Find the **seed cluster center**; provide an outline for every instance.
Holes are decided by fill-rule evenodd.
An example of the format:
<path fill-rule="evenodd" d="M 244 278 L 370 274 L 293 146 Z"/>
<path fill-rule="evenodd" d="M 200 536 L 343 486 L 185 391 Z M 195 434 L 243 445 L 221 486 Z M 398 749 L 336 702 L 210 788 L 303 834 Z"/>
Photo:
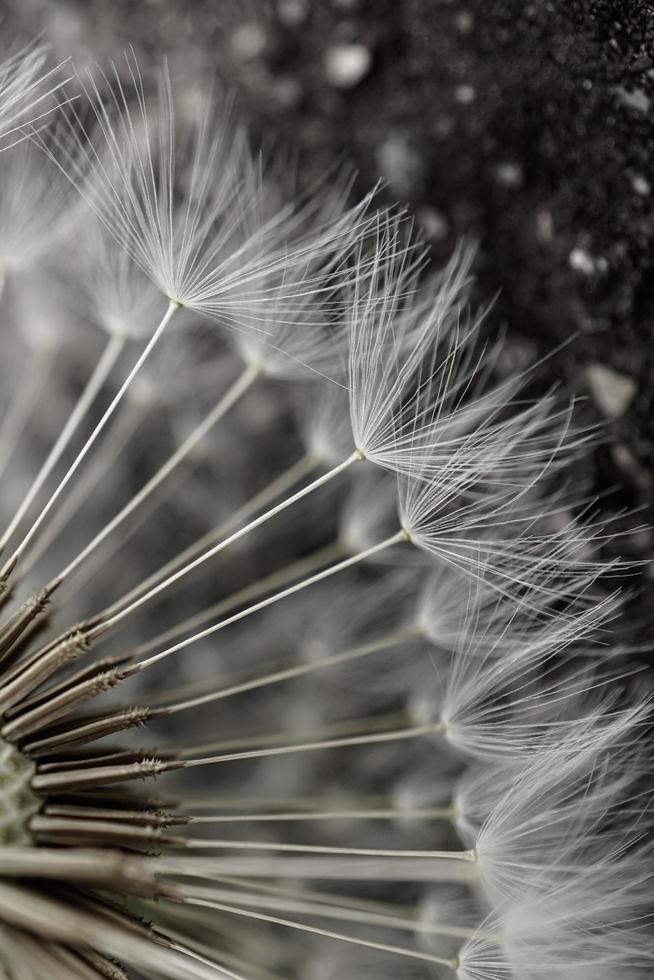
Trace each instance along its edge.
<path fill-rule="evenodd" d="M 18 749 L 0 739 L 0 846 L 29 844 L 32 840 L 27 827 L 30 817 L 39 809 L 40 802 L 29 786 L 34 772 L 34 765 Z"/>

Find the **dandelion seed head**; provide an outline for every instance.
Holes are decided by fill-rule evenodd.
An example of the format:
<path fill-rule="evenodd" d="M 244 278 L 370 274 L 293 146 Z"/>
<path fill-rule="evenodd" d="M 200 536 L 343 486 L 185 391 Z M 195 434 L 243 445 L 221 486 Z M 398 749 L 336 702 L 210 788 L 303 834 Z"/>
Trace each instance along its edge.
<path fill-rule="evenodd" d="M 14 265 L 5 262 L 0 407 L 0 972 L 9 976 L 214 980 L 459 977 L 463 980 L 641 978 L 651 962 L 651 860 L 646 731 L 652 716 L 615 634 L 622 598 L 602 577 L 626 566 L 602 561 L 598 551 L 617 534 L 562 477 L 593 440 L 552 392 L 532 401 L 521 396 L 527 377 L 497 372 L 499 345 L 481 341 L 482 312 L 468 311 L 472 250 L 461 246 L 443 271 L 427 273 L 425 252 L 399 211 L 374 213 L 372 194 L 351 206 L 349 176 L 299 194 L 281 178 L 285 161 L 255 154 L 229 106 L 203 99 L 199 114 L 177 96 L 166 69 L 152 91 L 131 54 L 106 73 L 95 69 L 51 133 L 37 119 L 53 97 L 38 57 L 23 54 L 0 68 L 0 137 L 8 120 L 36 121 L 30 145 L 3 148 L 0 178 L 2 224 L 16 243 Z M 70 182 L 48 198 L 45 166 L 54 160 Z M 74 189 L 83 203 L 58 216 Z"/>

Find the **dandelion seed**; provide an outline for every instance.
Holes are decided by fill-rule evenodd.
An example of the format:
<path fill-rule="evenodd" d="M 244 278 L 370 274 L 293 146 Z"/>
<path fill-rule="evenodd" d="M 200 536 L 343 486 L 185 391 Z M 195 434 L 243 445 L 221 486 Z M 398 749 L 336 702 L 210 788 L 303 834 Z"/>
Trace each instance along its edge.
<path fill-rule="evenodd" d="M 51 155 L 80 192 L 114 240 L 172 302 L 217 319 L 232 328 L 263 333 L 271 301 L 278 305 L 277 321 L 282 328 L 318 311 L 323 292 L 332 289 L 339 266 L 367 226 L 367 200 L 350 211 L 323 216 L 313 200 L 303 207 L 283 205 L 271 213 L 258 166 L 250 157 L 243 132 L 226 113 L 223 119 L 206 113 L 186 135 L 176 125 L 171 84 L 167 69 L 161 73 L 155 102 L 150 106 L 135 59 L 126 54 L 124 64 L 129 80 L 129 89 L 122 84 L 114 65 L 114 92 L 107 77 L 90 75 L 81 87 L 93 110 L 96 128 L 88 133 L 74 113 Z M 302 231 L 312 213 L 315 219 L 310 231 Z M 185 173 L 179 158 L 188 160 L 189 170 Z M 100 85 L 110 88 L 105 97 Z"/>

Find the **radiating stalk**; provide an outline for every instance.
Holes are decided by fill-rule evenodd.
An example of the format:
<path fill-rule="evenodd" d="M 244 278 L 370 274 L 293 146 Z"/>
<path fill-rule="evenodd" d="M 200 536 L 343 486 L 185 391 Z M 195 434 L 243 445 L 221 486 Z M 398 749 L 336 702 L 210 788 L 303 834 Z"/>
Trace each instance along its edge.
<path fill-rule="evenodd" d="M 26 423 L 39 403 L 39 396 L 42 391 L 46 377 L 53 369 L 53 360 L 48 356 L 42 354 L 34 359 L 38 362 L 30 365 L 24 383 L 19 382 L 17 391 L 13 393 L 9 407 L 4 411 L 0 426 L 0 477 L 4 474 L 18 445 Z"/>
<path fill-rule="evenodd" d="M 185 840 L 185 847 L 189 849 L 219 850 L 248 850 L 300 854 L 369 857 L 378 857 L 396 859 L 423 860 L 453 860 L 469 862 L 476 862 L 476 853 L 472 850 L 407 850 L 296 844 L 265 841 L 237 841 L 229 839 L 205 839 L 199 838 Z"/>
<path fill-rule="evenodd" d="M 476 929 L 436 924 L 417 918 L 374 910 L 368 910 L 350 903 L 349 898 L 341 898 L 339 902 L 322 902 L 315 898 L 309 898 L 299 892 L 289 893 L 277 887 L 272 894 L 258 894 L 252 890 L 244 891 L 239 888 L 201 888 L 193 887 L 193 895 L 204 894 L 209 900 L 224 901 L 236 901 L 242 906 L 275 910 L 306 916 L 339 920 L 377 928 L 390 929 L 424 935 L 455 938 L 465 940 L 479 934 Z"/>
<path fill-rule="evenodd" d="M 168 577 L 125 607 L 102 621 L 103 628 L 108 629 L 124 619 L 142 605 L 199 566 L 274 517 L 335 478 L 362 458 L 357 451 L 345 460 L 309 484 L 235 532 Z"/>
<path fill-rule="evenodd" d="M 183 768 L 190 768 L 194 767 L 286 755 L 297 753 L 367 745 L 411 739 L 442 732 L 443 724 L 437 723 L 378 733 L 322 740 L 292 745 L 287 745 L 270 748 L 188 759 L 184 761 Z M 178 762 L 175 767 L 179 768 Z"/>
<path fill-rule="evenodd" d="M 284 585 L 298 576 L 310 573 L 322 567 L 327 561 L 341 556 L 345 549 L 341 542 L 335 541 L 308 555 L 302 557 L 227 596 L 203 610 L 175 624 L 160 634 L 138 645 L 132 652 L 132 657 L 135 659 L 201 625 L 236 608 L 245 602 L 253 600 L 275 588 Z"/>
<path fill-rule="evenodd" d="M 258 509 L 288 490 L 300 479 L 316 467 L 316 461 L 306 454 L 289 467 L 219 525 L 210 530 L 116 601 L 101 612 L 100 617 L 108 618 L 120 608 L 128 604 L 178 568 L 194 558 L 214 542 L 229 532 L 232 528 L 249 519 Z"/>
<path fill-rule="evenodd" d="M 94 488 L 104 481 L 115 465 L 121 454 L 145 419 L 142 411 L 128 410 L 124 416 L 114 419 L 115 424 L 103 442 L 102 453 L 96 456 L 61 502 L 59 508 L 34 542 L 28 553 L 22 559 L 20 569 L 22 576 L 26 576 L 33 568 L 37 567 L 43 556 L 93 495 Z"/>
<path fill-rule="evenodd" d="M 247 367 L 210 412 L 160 468 L 130 500 L 78 554 L 60 573 L 60 579 L 65 579 L 114 531 L 154 492 L 186 457 L 214 425 L 226 414 L 253 383 L 258 373 L 255 368 Z"/>
<path fill-rule="evenodd" d="M 287 597 L 343 571 L 406 539 L 405 531 L 400 531 L 390 537 L 353 556 L 335 564 L 298 583 L 238 612 L 224 620 L 142 661 L 137 667 L 142 670 L 175 653 L 193 643 L 282 600 Z M 113 623 L 104 621 L 102 628 L 107 628 Z"/>
<path fill-rule="evenodd" d="M 383 952 L 390 953 L 420 961 L 448 967 L 454 971 L 458 969 L 459 963 L 458 958 L 446 958 L 401 947 L 362 939 L 345 934 L 322 929 L 280 917 L 244 909 L 237 906 L 212 901 L 208 899 L 195 898 L 190 895 L 183 898 L 187 903 L 278 925 L 351 944 Z"/>
<path fill-rule="evenodd" d="M 451 820 L 455 812 L 451 807 L 409 810 L 399 808 L 359 810 L 351 809 L 328 811 L 308 811 L 252 813 L 226 815 L 194 816 L 190 818 L 189 824 L 197 824 L 273 822 L 319 822 L 363 820 Z"/>
<path fill-rule="evenodd" d="M 24 537 L 0 572 L 0 579 L 6 578 L 10 574 L 18 560 L 25 551 L 34 536 L 56 502 L 95 443 L 122 400 L 134 379 L 158 342 L 179 305 L 174 301 L 170 301 L 167 309 L 154 332 L 108 407 L 86 441 L 57 487 Z"/>
<path fill-rule="evenodd" d="M 125 344 L 124 336 L 112 335 L 109 340 L 74 408 L 61 431 L 56 441 L 10 523 L 0 539 L 0 550 L 5 546 L 27 511 L 68 445 L 99 393 Z"/>
<path fill-rule="evenodd" d="M 298 665 L 268 674 L 255 677 L 240 683 L 166 706 L 167 714 L 176 713 L 264 687 L 279 683 L 334 666 L 354 661 L 370 655 L 390 649 L 409 639 L 413 634 L 408 629 L 391 634 L 365 645 L 311 662 Z"/>

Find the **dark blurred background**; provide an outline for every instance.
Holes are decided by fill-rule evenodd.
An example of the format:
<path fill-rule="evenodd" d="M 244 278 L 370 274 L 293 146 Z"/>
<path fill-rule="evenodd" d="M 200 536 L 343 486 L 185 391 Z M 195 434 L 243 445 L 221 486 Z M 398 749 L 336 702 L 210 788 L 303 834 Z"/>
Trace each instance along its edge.
<path fill-rule="evenodd" d="M 654 3 L 618 0 L 324 0 L 68 0 L 0 2 L 0 35 L 4 44 L 42 34 L 62 57 L 72 55 L 79 66 L 96 61 L 105 64 L 131 43 L 145 63 L 168 57 L 173 75 L 189 84 L 212 76 L 236 93 L 237 101 L 257 132 L 297 150 L 307 180 L 345 159 L 357 167 L 359 190 L 366 190 L 380 178 L 385 179 L 384 200 L 407 202 L 441 261 L 461 234 L 480 242 L 476 269 L 480 297 L 498 296 L 492 314 L 494 329 L 505 328 L 515 364 L 527 363 L 570 340 L 543 368 L 573 392 L 587 395 L 586 417 L 606 420 L 608 437 L 589 462 L 583 483 L 602 496 L 605 514 L 637 509 L 621 526 L 646 525 L 620 541 L 620 551 L 645 562 L 640 577 L 646 592 L 633 608 L 644 638 L 654 587 L 652 540 L 654 464 L 654 308 L 652 282 L 654 230 Z"/>

